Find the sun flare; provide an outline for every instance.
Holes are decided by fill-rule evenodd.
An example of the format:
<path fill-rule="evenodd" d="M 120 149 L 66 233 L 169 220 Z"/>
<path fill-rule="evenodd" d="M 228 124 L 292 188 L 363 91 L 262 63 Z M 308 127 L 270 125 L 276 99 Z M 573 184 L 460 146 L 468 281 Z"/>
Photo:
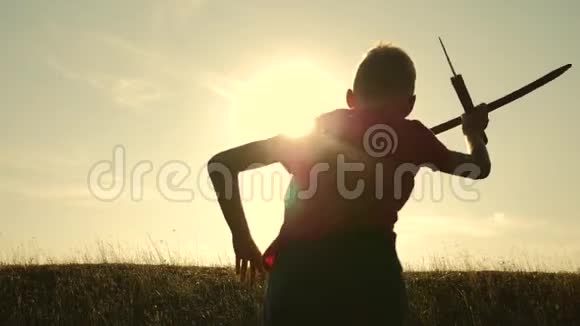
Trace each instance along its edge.
<path fill-rule="evenodd" d="M 337 108 L 342 92 L 340 83 L 328 73 L 309 61 L 287 61 L 272 65 L 261 70 L 244 82 L 234 91 L 233 102 L 236 115 L 236 125 L 237 135 L 243 138 L 258 139 L 272 136 L 278 134 L 285 134 L 291 136 L 302 136 L 312 129 L 315 117 L 322 113 Z"/>

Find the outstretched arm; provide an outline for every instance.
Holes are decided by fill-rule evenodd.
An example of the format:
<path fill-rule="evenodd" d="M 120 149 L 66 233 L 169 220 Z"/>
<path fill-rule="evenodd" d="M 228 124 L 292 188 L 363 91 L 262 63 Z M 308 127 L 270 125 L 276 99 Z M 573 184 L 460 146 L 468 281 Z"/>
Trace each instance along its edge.
<path fill-rule="evenodd" d="M 473 179 L 483 179 L 490 175 L 491 168 L 491 164 L 486 145 L 481 135 L 488 125 L 488 113 L 484 103 L 478 106 L 473 112 L 467 113 L 462 116 L 463 122 L 462 127 L 466 142 L 468 154 L 453 151 L 449 151 L 447 162 L 438 168 L 443 172 Z"/>

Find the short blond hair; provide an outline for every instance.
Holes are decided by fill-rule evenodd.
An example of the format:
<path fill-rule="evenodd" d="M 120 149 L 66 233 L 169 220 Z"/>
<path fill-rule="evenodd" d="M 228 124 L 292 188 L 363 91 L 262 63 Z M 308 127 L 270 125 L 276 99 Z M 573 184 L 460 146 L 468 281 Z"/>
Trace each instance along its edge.
<path fill-rule="evenodd" d="M 353 89 L 356 94 L 365 98 L 380 96 L 394 93 L 399 94 L 414 95 L 415 88 L 416 74 L 414 63 L 406 52 L 400 48 L 389 43 L 381 43 L 368 51 L 365 57 L 358 67 L 354 81 Z"/>

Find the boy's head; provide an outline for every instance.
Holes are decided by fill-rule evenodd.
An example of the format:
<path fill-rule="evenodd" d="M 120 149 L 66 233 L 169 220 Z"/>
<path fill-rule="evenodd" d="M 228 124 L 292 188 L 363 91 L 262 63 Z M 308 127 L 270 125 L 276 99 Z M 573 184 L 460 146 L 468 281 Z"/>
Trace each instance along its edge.
<path fill-rule="evenodd" d="M 354 81 L 353 89 L 349 89 L 347 93 L 347 102 L 350 108 L 377 110 L 387 110 L 395 116 L 404 118 L 412 111 L 415 101 L 415 95 L 414 95 L 416 75 L 414 64 L 410 57 L 401 48 L 393 46 L 389 44 L 380 44 L 368 52 L 358 68 Z"/>

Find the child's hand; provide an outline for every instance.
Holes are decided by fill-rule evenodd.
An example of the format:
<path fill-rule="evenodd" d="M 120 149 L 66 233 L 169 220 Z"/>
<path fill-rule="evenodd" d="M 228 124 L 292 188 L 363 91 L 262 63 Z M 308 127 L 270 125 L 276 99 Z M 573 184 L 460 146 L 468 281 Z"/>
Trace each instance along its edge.
<path fill-rule="evenodd" d="M 236 274 L 240 275 L 240 281 L 245 282 L 248 269 L 248 263 L 250 266 L 250 271 L 249 280 L 250 284 L 253 284 L 257 273 L 262 274 L 265 272 L 262 262 L 262 254 L 258 248 L 250 235 L 240 236 L 235 235 L 233 238 L 233 244 L 236 257 L 236 262 L 235 266 Z"/>
<path fill-rule="evenodd" d="M 481 135 L 487 127 L 489 122 L 487 104 L 483 103 L 475 108 L 472 112 L 466 113 L 462 115 L 462 125 L 463 133 L 468 136 L 477 135 Z"/>

